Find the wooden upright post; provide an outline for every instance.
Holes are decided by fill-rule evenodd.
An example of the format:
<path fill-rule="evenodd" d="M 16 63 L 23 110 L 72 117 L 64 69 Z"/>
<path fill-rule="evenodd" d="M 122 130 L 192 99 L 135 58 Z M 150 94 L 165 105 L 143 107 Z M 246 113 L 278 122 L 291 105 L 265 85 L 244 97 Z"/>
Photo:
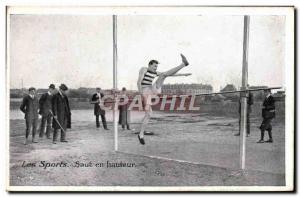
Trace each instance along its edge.
<path fill-rule="evenodd" d="M 117 16 L 115 15 L 113 15 L 113 80 L 114 98 L 115 98 L 114 100 L 116 101 L 117 95 L 116 96 L 117 84 Z M 114 132 L 114 150 L 117 151 L 118 149 L 118 130 L 117 115 L 116 108 L 117 107 L 113 106 L 113 114 Z M 116 105 L 116 102 L 113 104 Z"/>
<path fill-rule="evenodd" d="M 242 92 L 241 95 L 241 114 L 241 119 L 240 144 L 240 169 L 244 170 L 245 168 L 246 148 L 246 138 L 247 118 L 247 92 Z M 249 32 L 249 27 L 250 17 L 248 16 L 244 16 L 244 23 L 243 44 L 243 57 L 242 78 L 242 90 L 244 90 L 247 88 L 248 80 L 248 52 Z"/>

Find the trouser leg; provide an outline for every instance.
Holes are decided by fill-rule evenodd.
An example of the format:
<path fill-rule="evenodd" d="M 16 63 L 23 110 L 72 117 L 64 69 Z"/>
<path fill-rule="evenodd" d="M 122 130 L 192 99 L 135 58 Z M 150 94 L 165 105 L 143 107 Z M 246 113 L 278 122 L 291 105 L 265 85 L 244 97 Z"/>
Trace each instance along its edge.
<path fill-rule="evenodd" d="M 100 115 L 96 115 L 96 127 L 99 128 L 100 127 L 99 116 Z"/>
<path fill-rule="evenodd" d="M 38 118 L 34 118 L 32 121 L 32 141 L 36 140 L 35 139 L 36 131 L 37 130 Z"/>
<path fill-rule="evenodd" d="M 39 137 L 43 138 L 42 137 L 44 136 L 44 132 L 46 124 L 47 118 L 46 116 L 42 116 L 41 125 L 40 126 Z"/>
<path fill-rule="evenodd" d="M 241 130 L 241 119 L 239 115 L 239 130 L 238 134 L 240 134 Z"/>
<path fill-rule="evenodd" d="M 272 139 L 272 130 L 270 128 L 268 131 L 269 139 L 273 140 Z"/>
<path fill-rule="evenodd" d="M 30 120 L 28 119 L 25 120 L 26 124 L 25 138 L 27 139 L 29 136 L 30 132 L 32 129 L 32 125 Z"/>
<path fill-rule="evenodd" d="M 59 140 L 64 141 L 66 140 L 66 134 L 67 120 L 68 122 L 67 117 L 65 117 L 64 120 L 63 124 L 61 126 L 64 128 L 62 129 L 61 130 L 61 139 Z"/>
<path fill-rule="evenodd" d="M 130 126 L 127 122 L 127 130 L 130 130 Z"/>
<path fill-rule="evenodd" d="M 53 136 L 53 142 L 57 141 L 57 138 L 59 129 L 54 129 Z"/>
<path fill-rule="evenodd" d="M 264 140 L 264 131 L 266 130 L 262 129 L 261 130 L 261 140 Z"/>
<path fill-rule="evenodd" d="M 247 113 L 247 134 L 251 135 L 250 134 L 250 115 L 251 114 Z"/>
<path fill-rule="evenodd" d="M 268 131 L 269 139 L 273 140 L 272 139 L 272 132 L 271 119 L 267 119 L 266 122 L 266 130 Z"/>
<path fill-rule="evenodd" d="M 261 133 L 261 140 L 264 140 L 264 134 L 265 130 L 268 130 L 269 128 L 269 120 L 267 119 L 263 119 L 262 123 L 260 127 Z"/>
<path fill-rule="evenodd" d="M 47 121 L 46 136 L 48 138 L 50 138 L 51 129 L 52 123 L 51 125 L 52 121 L 52 116 L 49 114 L 47 117 Z"/>
<path fill-rule="evenodd" d="M 104 128 L 107 129 L 107 124 L 105 116 L 105 114 L 101 114 L 101 118 L 102 122 Z"/>

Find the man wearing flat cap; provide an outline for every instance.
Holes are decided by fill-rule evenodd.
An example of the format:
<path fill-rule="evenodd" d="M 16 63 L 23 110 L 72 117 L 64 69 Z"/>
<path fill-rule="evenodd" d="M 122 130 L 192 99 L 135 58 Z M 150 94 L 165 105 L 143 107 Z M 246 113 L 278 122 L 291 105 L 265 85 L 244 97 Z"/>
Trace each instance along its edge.
<path fill-rule="evenodd" d="M 26 128 L 25 140 L 24 144 L 27 145 L 30 132 L 32 131 L 32 141 L 33 143 L 37 143 L 37 141 L 35 139 L 36 130 L 38 121 L 38 113 L 39 105 L 38 100 L 36 96 L 36 90 L 34 87 L 30 87 L 32 88 L 29 88 L 29 94 L 26 95 L 23 99 L 22 103 L 20 107 L 20 110 L 25 114 Z"/>
<path fill-rule="evenodd" d="M 42 117 L 39 136 L 41 138 L 43 138 L 45 129 L 46 129 L 46 136 L 49 140 L 50 138 L 51 127 L 52 121 L 52 101 L 53 95 L 55 92 L 55 86 L 54 84 L 50 84 L 49 88 L 47 93 L 45 93 L 40 97 L 39 104 L 39 109 L 40 107 L 39 113 Z"/>
<path fill-rule="evenodd" d="M 100 128 L 99 116 L 101 116 L 102 123 L 105 130 L 110 130 L 107 128 L 107 124 L 105 116 L 105 110 L 101 109 L 100 105 L 101 99 L 105 95 L 101 92 L 101 88 L 97 87 L 96 89 L 96 93 L 94 94 L 93 95 L 91 99 L 91 104 L 94 104 L 94 114 L 96 118 L 96 127 L 99 128 Z"/>
<path fill-rule="evenodd" d="M 60 141 L 63 142 L 67 142 L 66 137 L 66 130 L 67 128 L 71 128 L 71 112 L 70 110 L 68 98 L 66 94 L 68 88 L 65 84 L 61 84 L 58 91 L 53 97 L 52 103 L 53 121 L 52 127 L 54 128 L 53 139 L 53 143 L 56 144 L 57 140 L 57 136 L 60 129 L 61 133 L 61 136 Z"/>

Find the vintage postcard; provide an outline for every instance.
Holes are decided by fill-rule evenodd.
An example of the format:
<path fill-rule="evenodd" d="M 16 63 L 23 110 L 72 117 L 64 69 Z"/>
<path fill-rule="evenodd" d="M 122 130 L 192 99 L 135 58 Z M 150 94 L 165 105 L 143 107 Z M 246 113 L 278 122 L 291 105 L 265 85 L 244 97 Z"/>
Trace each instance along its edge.
<path fill-rule="evenodd" d="M 114 7 L 104 6 L 63 6 L 7 6 L 6 20 L 7 44 L 6 86 L 7 98 L 6 110 L 7 118 L 7 191 L 294 191 L 294 186 L 294 51 L 294 7 L 216 7 L 186 6 L 118 6 Z"/>

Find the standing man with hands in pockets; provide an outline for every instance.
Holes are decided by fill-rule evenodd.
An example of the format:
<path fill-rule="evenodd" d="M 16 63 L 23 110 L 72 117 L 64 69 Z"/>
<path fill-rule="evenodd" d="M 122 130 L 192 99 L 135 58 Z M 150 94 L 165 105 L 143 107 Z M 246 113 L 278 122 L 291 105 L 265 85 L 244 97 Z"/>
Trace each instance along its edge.
<path fill-rule="evenodd" d="M 48 92 L 43 94 L 39 100 L 39 104 L 40 108 L 39 113 L 42 117 L 39 136 L 41 138 L 43 138 L 45 129 L 46 126 L 46 135 L 47 139 L 50 139 L 50 135 L 52 122 L 52 100 L 55 89 L 55 85 L 54 84 L 50 84 Z"/>
<path fill-rule="evenodd" d="M 99 116 L 101 116 L 101 121 L 102 119 L 103 126 L 105 130 L 110 130 L 107 128 L 107 124 L 105 116 L 105 110 L 101 109 L 100 105 L 101 99 L 105 95 L 101 92 L 101 88 L 97 87 L 96 89 L 96 93 L 92 95 L 91 102 L 89 103 L 94 104 L 94 114 L 96 117 L 96 127 L 99 128 L 100 128 Z"/>
<path fill-rule="evenodd" d="M 27 145 L 30 132 L 32 132 L 32 141 L 33 143 L 37 143 L 36 139 L 35 138 L 38 121 L 38 113 L 39 105 L 38 100 L 36 96 L 36 90 L 34 87 L 30 87 L 29 90 L 29 94 L 26 95 L 23 99 L 22 103 L 20 107 L 20 110 L 25 114 L 26 130 L 25 136 L 25 140 L 24 144 Z"/>

